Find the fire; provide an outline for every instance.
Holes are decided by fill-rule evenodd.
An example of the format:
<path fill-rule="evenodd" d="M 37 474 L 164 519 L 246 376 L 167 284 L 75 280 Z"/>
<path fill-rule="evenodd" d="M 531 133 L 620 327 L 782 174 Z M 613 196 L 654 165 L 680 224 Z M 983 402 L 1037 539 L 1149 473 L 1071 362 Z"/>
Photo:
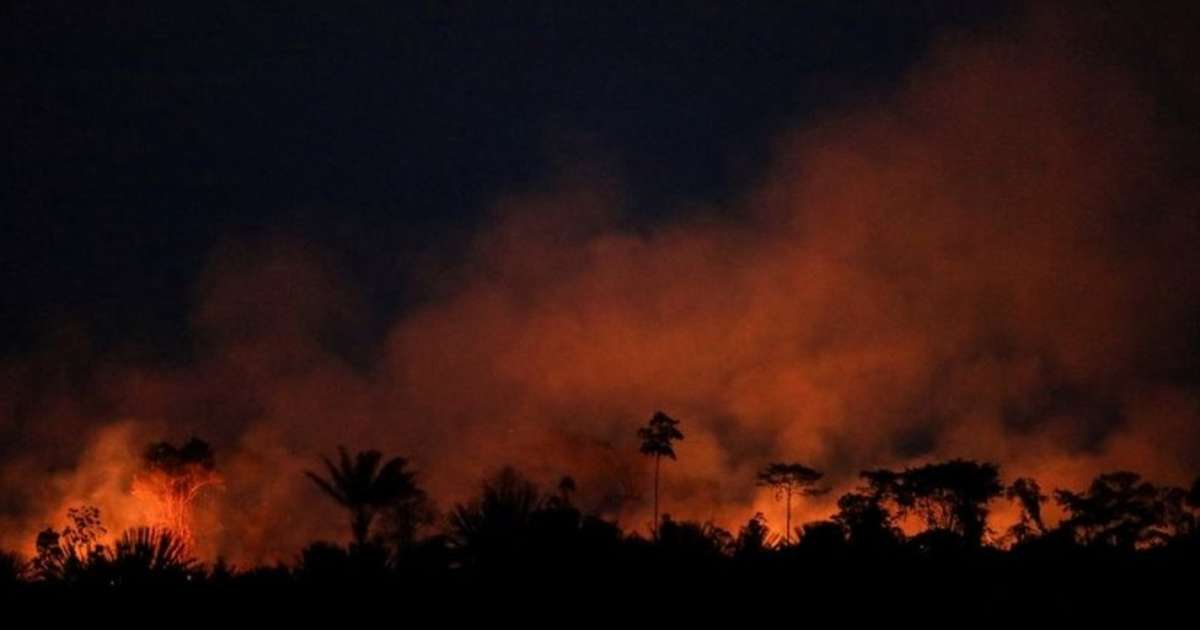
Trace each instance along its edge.
<path fill-rule="evenodd" d="M 76 342 L 65 339 L 26 359 L 0 361 L 0 463 L 0 548 L 25 545 L 73 504 L 99 505 L 112 531 L 155 522 L 196 536 L 226 558 L 245 564 L 286 558 L 312 540 L 343 537 L 344 518 L 315 496 L 302 472 L 339 443 L 411 456 L 428 493 L 447 506 L 466 498 L 486 472 L 510 464 L 543 481 L 569 474 L 579 482 L 575 501 L 644 532 L 652 521 L 652 463 L 639 455 L 632 430 L 655 408 L 670 409 L 688 435 L 661 484 L 661 508 L 675 519 L 712 519 L 732 531 L 760 511 L 775 530 L 788 529 L 786 506 L 753 480 L 768 461 L 796 461 L 822 471 L 832 492 L 793 504 L 792 524 L 828 517 L 865 467 L 899 468 L 954 457 L 997 462 L 1006 478 L 1033 477 L 1046 490 L 1084 487 L 1100 471 L 1130 468 L 1165 484 L 1190 482 L 1200 445 L 1200 394 L 1194 384 L 1200 289 L 1200 188 L 1157 161 L 1174 152 L 1174 127 L 1159 128 L 1159 104 L 1115 64 L 1094 68 L 1080 51 L 1093 35 L 1032 19 L 1026 27 L 980 42 L 946 41 L 881 99 L 778 134 L 763 171 L 718 203 L 666 213 L 648 226 L 630 216 L 623 181 L 585 168 L 499 198 L 465 246 L 396 266 L 396 277 L 363 287 L 319 249 L 289 234 L 231 240 L 214 249 L 196 281 L 189 360 L 160 365 L 100 356 L 82 360 Z M 198 506 L 219 478 L 210 462 L 161 466 L 135 452 L 152 438 L 183 431 L 214 436 L 229 489 L 203 513 Z M 413 296 L 394 313 L 371 310 L 373 295 Z M 1001 532 L 1020 515 L 1001 500 L 992 526 Z"/>
<path fill-rule="evenodd" d="M 134 476 L 132 491 L 134 495 L 153 504 L 156 521 L 155 525 L 173 531 L 187 548 L 194 548 L 195 540 L 192 524 L 193 505 L 205 488 L 219 485 L 222 479 L 215 469 L 215 460 L 211 449 L 207 443 L 194 438 L 179 449 L 166 442 L 157 443 L 149 447 L 144 456 L 144 469 Z"/>

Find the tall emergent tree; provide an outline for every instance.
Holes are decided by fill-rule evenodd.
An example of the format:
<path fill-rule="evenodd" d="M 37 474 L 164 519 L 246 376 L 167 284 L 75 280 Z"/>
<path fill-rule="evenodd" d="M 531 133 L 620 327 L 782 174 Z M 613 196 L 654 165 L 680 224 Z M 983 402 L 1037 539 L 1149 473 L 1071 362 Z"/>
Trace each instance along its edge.
<path fill-rule="evenodd" d="M 340 461 L 336 464 L 328 458 L 322 458 L 330 475 L 327 479 L 307 470 L 305 474 L 322 490 L 350 512 L 352 534 L 355 544 L 361 547 L 367 542 L 372 521 L 381 512 L 406 506 L 423 509 L 427 502 L 425 493 L 417 486 L 415 472 L 407 469 L 408 461 L 402 457 L 395 457 L 380 466 L 384 456 L 377 450 L 359 451 L 352 460 L 345 447 L 339 447 Z"/>
<path fill-rule="evenodd" d="M 644 427 L 638 429 L 637 436 L 641 440 L 640 453 L 654 457 L 655 465 L 654 488 L 654 509 L 653 534 L 657 539 L 659 520 L 659 490 L 660 464 L 661 458 L 665 456 L 675 461 L 676 455 L 671 442 L 683 439 L 684 435 L 677 429 L 679 421 L 672 418 L 661 411 L 657 411 Z"/>
<path fill-rule="evenodd" d="M 192 438 L 179 448 L 167 442 L 160 442 L 149 445 L 143 456 L 143 468 L 133 477 L 133 495 L 150 500 L 155 504 L 157 524 L 172 531 L 188 550 L 193 546 L 195 539 L 192 529 L 192 509 L 195 501 L 204 489 L 221 483 L 221 478 L 216 470 L 214 453 L 209 444 L 197 438 Z"/>
<path fill-rule="evenodd" d="M 784 539 L 785 545 L 790 543 L 791 523 L 791 504 L 793 494 L 804 496 L 812 496 L 824 494 L 829 488 L 816 487 L 816 483 L 823 477 L 822 473 L 798 463 L 786 463 L 776 462 L 770 464 L 757 474 L 756 485 L 770 487 L 775 490 L 776 499 L 784 498 L 786 502 L 786 510 Z"/>

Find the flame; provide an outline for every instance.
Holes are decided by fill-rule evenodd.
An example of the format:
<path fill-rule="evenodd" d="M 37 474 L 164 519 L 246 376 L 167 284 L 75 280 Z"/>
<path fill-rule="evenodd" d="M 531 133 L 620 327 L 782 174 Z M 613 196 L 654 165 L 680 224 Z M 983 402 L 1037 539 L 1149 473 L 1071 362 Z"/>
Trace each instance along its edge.
<path fill-rule="evenodd" d="M 4 546 L 29 545 L 37 531 L 77 504 L 98 504 L 114 530 L 152 520 L 193 534 L 213 552 L 242 563 L 285 559 L 307 541 L 346 539 L 344 516 L 301 475 L 338 444 L 410 456 L 427 491 L 445 507 L 464 498 L 489 471 L 510 462 L 548 485 L 565 473 L 579 481 L 578 501 L 645 532 L 650 520 L 650 465 L 637 453 L 633 432 L 659 407 L 682 420 L 678 460 L 663 464 L 663 511 L 677 518 L 712 520 L 731 530 L 760 510 L 779 528 L 785 507 L 752 483 L 765 461 L 798 461 L 824 471 L 834 491 L 793 505 L 793 524 L 826 517 L 863 467 L 901 467 L 953 456 L 996 461 L 1006 479 L 1032 475 L 1046 488 L 1079 488 L 1104 469 L 1131 468 L 1160 483 L 1188 484 L 1200 439 L 1200 394 L 1181 375 L 1194 375 L 1200 192 L 1161 168 L 1161 156 L 1178 148 L 1161 128 L 1153 99 L 1118 68 L 1092 65 L 1072 24 L 1033 22 L 995 39 L 937 47 L 881 105 L 836 113 L 802 130 L 780 134 L 770 170 L 726 208 L 633 230 L 623 218 L 620 186 L 591 173 L 554 179 L 545 187 L 498 200 L 494 218 L 456 263 L 405 270 L 428 293 L 397 317 L 366 360 L 350 360 L 331 338 L 365 328 L 364 295 L 312 246 L 293 240 L 233 241 L 216 248 L 198 282 L 194 360 L 181 365 L 115 365 L 104 356 L 83 388 L 58 367 L 80 359 L 79 343 L 0 369 L 1 430 L 23 453 L 7 452 L 0 474 L 19 506 L 0 515 Z M 193 508 L 212 478 L 161 479 L 139 475 L 137 450 L 154 439 L 183 432 L 213 439 L 228 485 L 209 511 Z M 991 526 L 1000 531 L 1016 512 L 1000 502 Z"/>
<path fill-rule="evenodd" d="M 196 464 L 190 464 L 173 471 L 153 470 L 142 471 L 135 475 L 132 486 L 132 495 L 150 503 L 152 507 L 153 521 L 150 525 L 172 531 L 189 551 L 195 548 L 196 538 L 193 526 L 193 515 L 194 503 L 202 491 L 209 487 L 218 486 L 222 483 L 221 476 L 215 471 Z"/>

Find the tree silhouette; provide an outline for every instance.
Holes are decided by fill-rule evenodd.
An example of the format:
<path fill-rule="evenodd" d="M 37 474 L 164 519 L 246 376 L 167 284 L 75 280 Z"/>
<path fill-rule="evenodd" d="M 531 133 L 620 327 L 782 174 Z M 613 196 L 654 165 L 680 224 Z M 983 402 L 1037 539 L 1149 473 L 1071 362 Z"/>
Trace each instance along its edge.
<path fill-rule="evenodd" d="M 1188 506 L 1187 497 L 1189 491 L 1178 487 L 1169 486 L 1159 488 L 1157 503 L 1158 513 L 1162 530 L 1159 536 L 1164 543 L 1170 537 L 1185 537 L 1192 534 L 1195 530 L 1195 518 Z"/>
<path fill-rule="evenodd" d="M 319 542 L 306 545 L 289 566 L 236 568 L 219 561 L 207 572 L 190 557 L 182 540 L 168 528 L 140 526 L 110 539 L 94 506 L 70 509 L 65 528 L 44 530 L 37 538 L 37 556 L 25 566 L 14 556 L 0 553 L 0 593 L 61 594 L 161 593 L 197 595 L 201 601 L 291 589 L 306 596 L 446 592 L 470 594 L 494 587 L 555 595 L 558 587 L 595 596 L 605 585 L 630 584 L 639 592 L 657 585 L 685 590 L 715 586 L 761 599 L 761 584 L 785 581 L 788 588 L 824 600 L 852 579 L 857 600 L 887 605 L 935 596 L 956 612 L 1003 600 L 1031 612 L 1042 604 L 1068 609 L 1090 597 L 1120 600 L 1186 601 L 1192 583 L 1165 575 L 1189 571 L 1198 551 L 1192 500 L 1185 488 L 1155 486 L 1128 472 L 1103 474 L 1084 491 L 1057 493 L 1066 513 L 1061 527 L 1048 528 L 1042 520 L 1044 495 L 1033 479 L 1017 479 L 1001 493 L 1021 508 L 1025 539 L 981 553 L 964 532 L 981 530 L 961 523 L 972 514 L 982 517 L 989 484 L 934 476 L 923 466 L 902 471 L 876 470 L 865 475 L 868 484 L 838 499 L 838 513 L 830 520 L 804 523 L 790 546 L 780 545 L 759 513 L 734 535 L 710 522 L 678 521 L 663 513 L 654 539 L 624 534 L 616 524 L 581 512 L 570 503 L 574 484 L 566 477 L 547 493 L 509 467 L 485 480 L 477 497 L 452 509 L 443 532 L 416 542 L 402 557 L 372 539 L 356 546 Z M 897 529 L 890 507 L 896 506 L 927 522 L 928 528 L 907 538 Z M 363 477 L 377 480 L 385 466 L 378 460 Z M 366 523 L 368 537 L 383 529 L 378 520 Z M 347 471 L 357 467 L 347 454 Z M 985 482 L 991 475 L 975 471 Z"/>
<path fill-rule="evenodd" d="M 1118 471 L 1098 476 L 1085 492 L 1077 493 L 1065 490 L 1055 490 L 1055 499 L 1069 515 L 1059 526 L 1071 532 L 1078 541 L 1088 544 L 1109 546 L 1132 551 L 1137 545 L 1165 539 L 1162 491 L 1133 472 Z"/>
<path fill-rule="evenodd" d="M 0 593 L 5 592 L 21 581 L 26 575 L 27 569 L 27 565 L 20 555 L 14 552 L 4 551 L 0 551 Z"/>
<path fill-rule="evenodd" d="M 1045 534 L 1047 530 L 1041 515 L 1041 505 L 1049 498 L 1042 494 L 1038 484 L 1033 478 L 1017 478 L 1005 491 L 1005 497 L 1011 501 L 1017 502 L 1022 510 L 1019 522 L 1010 528 L 1010 534 L 1017 543 L 1021 542 L 1032 536 L 1035 530 L 1039 534 Z"/>
<path fill-rule="evenodd" d="M 1184 507 L 1192 512 L 1186 515 L 1188 525 L 1186 534 L 1195 539 L 1200 532 L 1200 476 L 1198 476 L 1187 491 L 1182 494 L 1182 503 Z"/>
<path fill-rule="evenodd" d="M 1185 498 L 1185 504 L 1194 510 L 1200 510 L 1200 475 L 1193 482 Z"/>
<path fill-rule="evenodd" d="M 822 478 L 823 474 L 815 470 L 798 463 L 770 463 L 767 467 L 758 473 L 756 479 L 756 484 L 760 486 L 772 487 L 775 491 L 776 499 L 784 498 L 786 502 L 784 544 L 790 544 L 791 522 L 791 507 L 793 494 L 798 494 L 804 496 L 815 496 L 828 492 L 828 488 L 815 487 L 816 482 Z"/>
<path fill-rule="evenodd" d="M 843 549 L 846 545 L 846 534 L 845 529 L 839 522 L 831 520 L 823 520 L 806 523 L 800 530 L 800 539 L 798 547 L 803 551 L 814 552 L 825 554 Z"/>
<path fill-rule="evenodd" d="M 763 556 L 773 544 L 772 536 L 764 515 L 761 512 L 757 513 L 743 525 L 734 541 L 734 557 L 740 559 L 749 559 Z"/>
<path fill-rule="evenodd" d="M 511 467 L 505 467 L 483 482 L 479 496 L 466 504 L 458 504 L 450 513 L 450 540 L 463 556 L 477 563 L 487 564 L 502 558 L 506 558 L 527 544 L 534 516 L 542 503 L 541 494 L 537 486 Z"/>
<path fill-rule="evenodd" d="M 425 493 L 417 486 L 414 472 L 407 470 L 408 461 L 402 457 L 395 457 L 380 466 L 384 456 L 378 451 L 372 450 L 360 452 L 352 459 L 344 447 L 339 447 L 340 461 L 336 464 L 328 458 L 323 458 L 329 475 L 328 480 L 311 471 L 304 472 L 316 485 L 339 504 L 349 511 L 352 536 L 356 546 L 361 549 L 368 541 L 371 525 L 377 515 L 384 510 L 396 510 L 400 511 L 422 509 L 427 505 Z"/>
<path fill-rule="evenodd" d="M 133 493 L 137 496 L 146 497 L 155 503 L 158 510 L 158 524 L 175 532 L 179 540 L 189 548 L 195 543 L 191 525 L 193 504 L 203 489 L 221 483 L 220 477 L 216 471 L 214 454 L 208 443 L 193 437 L 181 447 L 176 447 L 166 441 L 150 444 L 143 456 L 143 468 L 133 479 Z"/>
<path fill-rule="evenodd" d="M 885 469 L 863 472 L 862 476 L 867 480 L 874 494 L 893 503 L 902 517 L 913 512 L 925 521 L 927 528 L 951 531 L 963 537 L 966 543 L 975 546 L 981 544 L 986 529 L 987 505 L 990 500 L 1001 495 L 1004 489 L 999 480 L 999 469 L 995 464 L 956 459 L 907 469 L 899 473 Z"/>
<path fill-rule="evenodd" d="M 416 485 L 415 473 L 410 473 L 411 488 L 398 494 L 385 504 L 380 513 L 381 524 L 380 529 L 383 538 L 392 545 L 397 554 L 403 555 L 418 543 L 421 531 L 437 522 L 439 515 L 435 505 L 426 493 Z"/>
<path fill-rule="evenodd" d="M 183 584 L 195 578 L 200 574 L 188 552 L 187 543 L 174 531 L 164 527 L 139 527 L 124 531 L 111 548 L 99 542 L 107 533 L 100 520 L 100 512 L 96 507 L 87 506 L 68 510 L 69 525 L 60 533 L 52 529 L 43 530 L 37 537 L 37 555 L 31 564 L 36 575 L 45 581 L 95 587 L 112 588 L 141 585 Z"/>
<path fill-rule="evenodd" d="M 558 485 L 559 496 L 558 497 L 562 504 L 567 506 L 571 505 L 571 496 L 577 489 L 576 482 L 571 476 L 567 475 L 561 478 Z"/>
<path fill-rule="evenodd" d="M 846 493 L 840 497 L 837 503 L 839 510 L 832 519 L 843 526 L 848 534 L 850 544 L 858 549 L 877 551 L 895 546 L 903 534 L 894 526 L 892 515 L 882 503 L 880 495 L 867 491 Z"/>
<path fill-rule="evenodd" d="M 550 513 L 574 513 L 576 520 L 582 516 L 582 512 L 571 502 L 569 494 L 559 492 L 558 494 L 548 493 L 544 496 L 539 507 L 539 514 L 544 515 Z"/>
<path fill-rule="evenodd" d="M 640 453 L 654 457 L 655 466 L 653 510 L 653 534 L 657 539 L 659 526 L 659 492 L 660 464 L 661 458 L 665 456 L 675 461 L 676 455 L 672 445 L 672 441 L 684 439 L 684 435 L 677 429 L 679 421 L 672 418 L 661 411 L 657 411 L 644 427 L 638 429 L 637 436 L 641 440 Z"/>
<path fill-rule="evenodd" d="M 99 542 L 107 533 L 101 522 L 99 509 L 93 506 L 82 506 L 68 509 L 68 520 L 72 522 L 59 532 L 50 527 L 41 531 L 36 538 L 36 555 L 31 563 L 34 573 L 42 579 L 49 581 L 74 581 L 78 579 L 86 567 L 96 559 L 104 556 L 108 550 Z"/>
<path fill-rule="evenodd" d="M 172 530 L 161 528 L 139 527 L 124 531 L 113 547 L 108 569 L 111 574 L 109 583 L 115 585 L 146 584 L 159 584 L 169 582 L 186 582 L 189 577 L 197 572 L 195 560 L 189 556 L 187 543 Z"/>

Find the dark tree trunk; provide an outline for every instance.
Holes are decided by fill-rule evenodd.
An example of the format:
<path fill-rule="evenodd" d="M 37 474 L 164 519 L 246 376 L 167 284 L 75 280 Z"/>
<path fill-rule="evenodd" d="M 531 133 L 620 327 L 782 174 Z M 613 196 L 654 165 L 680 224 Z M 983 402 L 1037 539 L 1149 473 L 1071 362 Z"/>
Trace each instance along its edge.
<path fill-rule="evenodd" d="M 659 473 L 661 456 L 655 455 L 655 462 L 654 497 L 654 519 L 652 531 L 656 540 L 658 538 L 659 522 Z"/>
<path fill-rule="evenodd" d="M 785 528 L 785 545 L 790 545 L 790 538 L 791 528 L 790 524 L 791 508 L 791 490 L 789 489 L 785 492 L 786 496 L 786 505 Z"/>
<path fill-rule="evenodd" d="M 355 511 L 351 522 L 353 538 L 357 546 L 361 547 L 367 542 L 370 524 L 373 514 L 367 510 L 360 509 Z"/>

